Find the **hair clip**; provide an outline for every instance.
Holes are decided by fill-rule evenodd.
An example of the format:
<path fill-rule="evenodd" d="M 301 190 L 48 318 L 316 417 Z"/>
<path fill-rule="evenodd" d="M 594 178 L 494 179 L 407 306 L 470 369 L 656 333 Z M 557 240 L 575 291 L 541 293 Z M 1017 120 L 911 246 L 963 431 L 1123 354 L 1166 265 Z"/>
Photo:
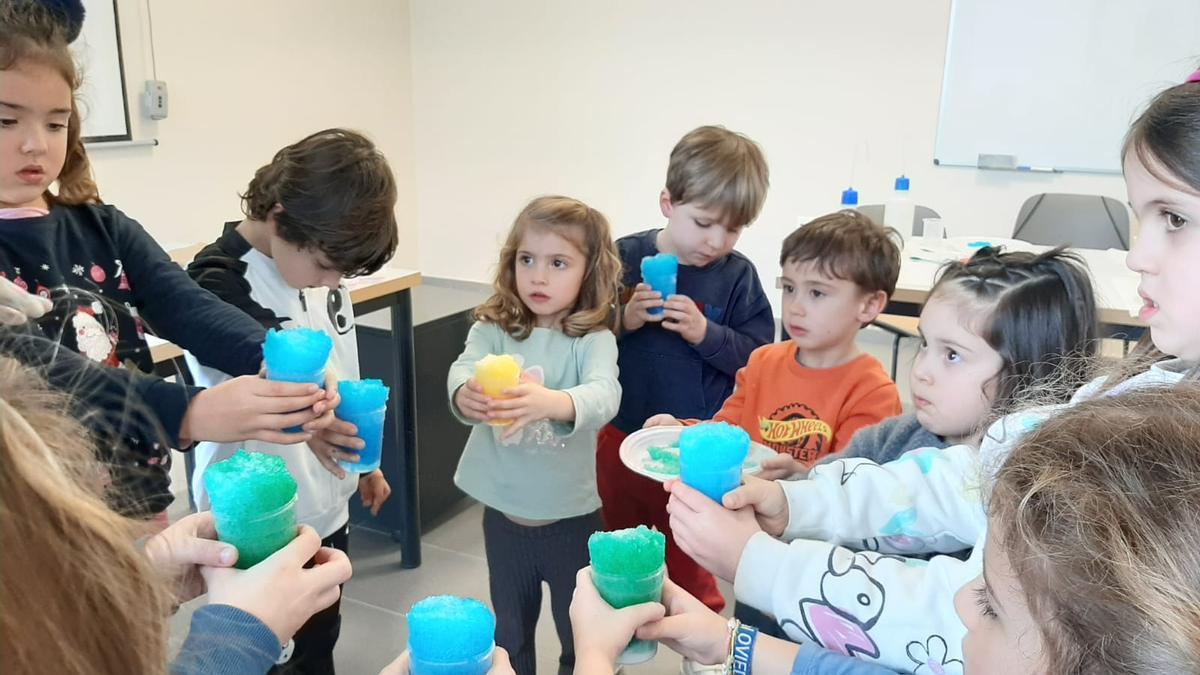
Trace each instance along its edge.
<path fill-rule="evenodd" d="M 1200 83 L 1200 69 L 1198 69 L 1190 75 L 1185 81 L 1185 83 Z"/>

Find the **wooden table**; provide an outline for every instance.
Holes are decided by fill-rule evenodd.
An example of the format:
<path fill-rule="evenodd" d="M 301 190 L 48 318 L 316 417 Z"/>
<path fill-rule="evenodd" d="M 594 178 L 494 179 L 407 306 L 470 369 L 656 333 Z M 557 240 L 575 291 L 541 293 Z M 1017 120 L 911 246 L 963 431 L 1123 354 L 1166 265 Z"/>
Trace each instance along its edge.
<path fill-rule="evenodd" d="M 991 244 L 1004 246 L 1006 250 L 1023 250 L 1039 252 L 1050 248 L 1016 240 L 986 237 L 956 238 L 937 241 L 915 237 L 907 239 L 902 256 L 901 271 L 896 290 L 885 312 L 889 314 L 916 316 L 927 299 L 939 269 L 946 261 L 969 256 L 977 247 L 970 246 L 985 241 Z M 1085 259 L 1096 295 L 1098 319 L 1105 337 L 1122 337 L 1133 340 L 1141 336 L 1146 324 L 1136 317 L 1142 303 L 1137 292 L 1139 276 L 1124 266 L 1125 251 L 1086 249 L 1071 249 Z"/>
<path fill-rule="evenodd" d="M 386 267 L 369 276 L 347 279 L 343 282 L 349 290 L 356 317 L 383 309 L 389 310 L 393 356 L 386 370 L 391 387 L 389 424 L 385 428 L 385 445 L 381 465 L 395 492 L 377 519 L 391 531 L 393 539 L 401 545 L 401 567 L 414 568 L 421 564 L 417 459 L 415 364 L 413 334 L 411 289 L 421 283 L 421 274 L 413 270 Z M 173 375 L 187 372 L 182 349 L 172 343 L 148 336 L 154 361 L 160 374 Z M 169 253 L 176 262 L 186 266 L 200 246 L 193 245 L 172 249 Z M 393 453 L 387 445 L 389 434 L 397 448 Z M 189 460 L 188 477 L 190 482 L 192 468 Z"/>

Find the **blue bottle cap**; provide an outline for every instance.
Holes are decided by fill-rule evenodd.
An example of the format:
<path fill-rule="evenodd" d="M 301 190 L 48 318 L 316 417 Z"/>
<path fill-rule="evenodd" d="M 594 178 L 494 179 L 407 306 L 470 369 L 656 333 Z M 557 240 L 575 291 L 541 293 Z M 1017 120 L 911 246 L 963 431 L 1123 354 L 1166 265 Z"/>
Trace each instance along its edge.
<path fill-rule="evenodd" d="M 894 189 L 898 191 L 908 191 L 910 188 L 910 181 L 908 177 L 901 175 L 895 179 Z"/>
<path fill-rule="evenodd" d="M 849 187 L 842 192 L 841 203 L 842 207 L 855 207 L 858 203 L 858 192 L 851 187 Z"/>

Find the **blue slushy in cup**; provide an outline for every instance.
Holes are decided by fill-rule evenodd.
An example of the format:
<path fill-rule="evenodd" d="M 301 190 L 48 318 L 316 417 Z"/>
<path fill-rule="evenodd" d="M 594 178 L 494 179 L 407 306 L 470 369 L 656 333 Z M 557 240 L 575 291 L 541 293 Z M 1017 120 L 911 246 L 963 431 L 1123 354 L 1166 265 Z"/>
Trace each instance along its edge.
<path fill-rule="evenodd" d="M 654 256 L 643 257 L 641 264 L 641 270 L 643 281 L 655 291 L 660 292 L 664 301 L 670 296 L 677 292 L 678 258 L 671 254 L 660 253 Z M 663 308 L 658 307 L 649 310 L 650 315 L 663 315 Z"/>
<path fill-rule="evenodd" d="M 723 422 L 702 424 L 684 428 L 679 435 L 680 476 L 683 482 L 720 504 L 725 494 L 741 485 L 743 464 L 749 452 L 750 439 L 748 434 L 740 428 Z"/>
<path fill-rule="evenodd" d="M 267 379 L 283 382 L 306 384 L 310 383 L 325 387 L 325 368 L 333 346 L 332 339 L 322 331 L 301 327 L 278 331 L 274 329 L 268 330 L 263 348 L 263 361 L 266 367 Z M 302 427 L 292 427 L 285 430 L 289 433 L 301 433 Z"/>
<path fill-rule="evenodd" d="M 495 635 L 495 617 L 487 607 L 477 600 L 445 595 L 428 597 L 412 606 L 407 616 L 409 641 L 408 646 L 411 662 L 410 669 L 411 675 L 485 675 L 491 667 Z"/>
<path fill-rule="evenodd" d="M 382 442 L 389 388 L 376 378 L 356 381 L 338 381 L 338 392 L 341 400 L 335 411 L 335 416 L 339 419 L 357 425 L 358 437 L 364 441 L 366 447 L 357 451 L 348 448 L 347 452 L 356 452 L 359 456 L 359 462 L 355 464 L 339 461 L 339 466 L 347 472 L 356 473 L 370 473 L 380 467 Z"/>

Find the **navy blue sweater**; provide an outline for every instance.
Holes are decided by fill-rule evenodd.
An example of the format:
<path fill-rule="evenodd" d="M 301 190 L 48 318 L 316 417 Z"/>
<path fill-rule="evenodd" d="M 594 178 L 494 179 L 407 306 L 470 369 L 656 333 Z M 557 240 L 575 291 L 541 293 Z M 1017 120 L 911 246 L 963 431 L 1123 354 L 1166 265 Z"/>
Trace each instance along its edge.
<path fill-rule="evenodd" d="M 197 285 L 137 223 L 110 205 L 54 206 L 47 216 L 0 220 L 0 274 L 29 291 L 51 299 L 55 307 L 37 322 L 43 335 L 92 361 L 142 372 L 153 371 L 153 361 L 144 333 L 151 331 L 192 352 L 200 361 L 233 375 L 258 373 L 265 331 L 258 322 Z M 129 515 L 143 515 L 164 510 L 171 500 L 168 474 L 170 454 L 166 445 L 148 440 L 144 423 L 118 424 L 128 442 L 113 446 L 101 443 L 102 458 L 113 472 L 115 508 Z M 174 437 L 193 390 L 171 389 L 134 378 L 140 398 L 114 398 L 107 402 L 109 422 L 143 404 L 150 406 L 170 437 Z M 54 361 L 37 340 L 26 339 L 5 349 L 29 363 L 46 367 Z M 103 386 L 119 386 L 114 379 Z"/>
<path fill-rule="evenodd" d="M 618 337 L 620 380 L 623 392 L 620 410 L 612 423 L 625 434 L 640 429 L 647 418 L 658 413 L 668 413 L 680 418 L 710 419 L 732 392 L 737 371 L 745 366 L 753 349 L 773 341 L 775 324 L 772 309 L 753 265 L 748 258 L 735 251 L 703 268 L 680 265 L 676 291 L 693 299 L 709 321 L 704 339 L 698 345 L 690 345 L 682 337 L 656 323 L 648 323 L 639 330 L 622 334 Z M 656 236 L 660 230 L 654 229 L 622 237 L 616 242 L 623 264 L 623 284 L 628 291 L 641 282 L 640 264 L 643 257 L 657 255 Z"/>

